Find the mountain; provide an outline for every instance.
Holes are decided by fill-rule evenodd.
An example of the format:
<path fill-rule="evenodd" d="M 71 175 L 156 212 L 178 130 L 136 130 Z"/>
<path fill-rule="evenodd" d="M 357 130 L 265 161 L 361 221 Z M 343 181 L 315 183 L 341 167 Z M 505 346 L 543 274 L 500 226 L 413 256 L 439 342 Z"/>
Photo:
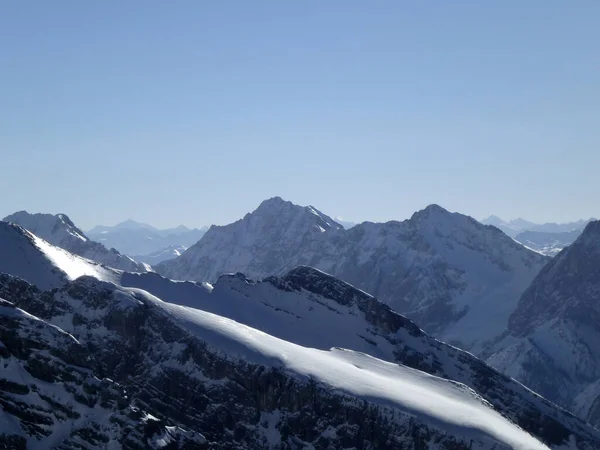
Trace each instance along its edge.
<path fill-rule="evenodd" d="M 529 248 L 547 256 L 554 256 L 560 252 L 563 249 L 574 242 L 579 236 L 582 233 L 583 229 L 574 229 L 576 230 L 565 232 L 555 232 L 527 231 L 521 232 L 515 236 L 515 240 L 520 243 Z"/>
<path fill-rule="evenodd" d="M 173 245 L 169 246 L 147 255 L 140 255 L 133 257 L 137 260 L 153 266 L 167 260 L 173 259 L 181 255 L 186 249 L 186 247 L 179 245 Z"/>
<path fill-rule="evenodd" d="M 342 225 L 343 228 L 347 230 L 357 225 L 357 223 L 348 221 L 346 221 L 338 217 L 335 217 L 334 219 L 338 224 Z"/>
<path fill-rule="evenodd" d="M 152 449 L 164 448 L 163 442 L 175 444 L 174 448 L 207 448 L 204 436 L 167 423 L 147 413 L 132 403 L 125 387 L 107 378 L 99 378 L 93 352 L 69 333 L 30 314 L 7 301 L 0 299 L 0 359 L 3 369 L 0 375 L 0 449 L 49 448 L 76 449 L 83 448 L 139 448 L 141 443 Z"/>
<path fill-rule="evenodd" d="M 505 373 L 519 380 L 556 403 L 576 412 L 594 424 L 600 425 L 600 317 L 600 220 L 589 223 L 576 241 L 557 255 L 539 274 L 523 294 L 515 311 L 510 318 L 507 332 L 493 348 L 487 359 L 490 363 Z"/>
<path fill-rule="evenodd" d="M 586 224 L 595 219 L 582 220 L 566 223 L 553 223 L 537 224 L 520 218 L 506 221 L 494 215 L 492 215 L 480 222 L 487 225 L 492 225 L 500 229 L 509 236 L 515 238 L 518 234 L 526 231 L 530 231 L 544 233 L 565 233 L 572 232 L 575 230 L 582 230 Z"/>
<path fill-rule="evenodd" d="M 505 221 L 497 216 L 492 215 L 487 218 L 481 221 L 482 224 L 487 225 L 491 225 L 502 230 L 506 234 L 511 237 L 515 237 L 518 233 L 522 231 L 531 229 L 537 225 L 532 222 L 530 222 L 523 219 L 516 219 L 509 221 Z"/>
<path fill-rule="evenodd" d="M 239 274 L 221 277 L 213 286 L 188 282 L 177 283 L 153 273 L 125 273 L 104 268 L 94 276 L 84 275 L 74 280 L 65 273 L 74 264 L 94 264 L 44 243 L 69 258 L 48 258 L 49 249 L 35 246 L 39 238 L 13 224 L 4 224 L 12 233 L 1 236 L 1 243 L 24 254 L 19 262 L 9 251 L 0 252 L 2 271 L 12 273 L 27 265 L 30 279 L 44 280 L 62 274 L 63 285 L 45 291 L 13 275 L 0 275 L 0 320 L 0 365 L 5 369 L 0 374 L 0 443 L 9 448 L 168 448 L 258 448 L 344 448 L 362 443 L 359 448 L 420 448 L 434 442 L 439 449 L 496 448 L 547 448 L 592 449 L 600 448 L 600 433 L 467 353 L 428 337 L 418 326 L 369 295 L 318 270 L 302 266 L 282 276 L 255 283 Z M 157 294 L 180 303 L 165 303 Z"/>
<path fill-rule="evenodd" d="M 220 227 L 212 226 L 203 238 L 177 258 L 157 265 L 155 270 L 171 279 L 214 282 L 221 274 L 241 272 L 252 278 L 259 279 L 272 275 L 280 275 L 300 265 L 313 266 L 371 293 L 394 309 L 407 315 L 437 337 L 476 352 L 480 351 L 486 342 L 502 334 L 520 296 L 546 262 L 546 258 L 521 246 L 495 228 L 483 225 L 469 217 L 447 211 L 436 205 L 431 205 L 404 222 L 372 223 L 366 222 L 346 230 L 313 207 L 301 207 L 277 198 L 264 201 L 256 210 L 235 223 Z"/>
<path fill-rule="evenodd" d="M 473 356 L 428 337 L 415 324 L 363 292 L 315 269 L 300 267 L 282 277 L 255 283 L 240 275 L 221 277 L 214 286 L 173 282 L 154 274 L 107 273 L 121 275 L 120 285 L 139 285 L 188 305 L 168 303 L 142 289 L 122 286 L 86 275 L 46 292 L 14 276 L 0 274 L 0 297 L 9 301 L 0 304 L 0 364 L 9 369 L 0 375 L 0 402 L 3 416 L 0 441 L 33 448 L 126 447 L 158 448 L 163 440 L 179 441 L 172 448 L 344 448 L 361 443 L 360 448 L 420 448 L 431 441 L 440 449 L 495 448 L 547 448 L 540 441 L 554 448 L 600 449 L 600 434 L 591 427 L 482 363 Z M 37 266 L 37 278 L 45 279 L 43 272 L 64 272 L 61 266 Z M 13 259 L 5 253 L 0 253 L 6 267 Z M 379 359 L 362 351 L 368 349 L 386 359 Z M 30 257 L 44 258 L 45 252 L 38 250 L 39 255 L 29 252 Z M 330 348 L 346 341 L 351 348 Z M 22 235 L 31 236 L 23 229 L 10 225 Z M 222 316 L 210 311 L 220 307 Z"/>
<path fill-rule="evenodd" d="M 84 275 L 90 275 L 105 280 L 116 280 L 120 277 L 119 273 L 87 259 L 72 254 L 63 249 L 52 245 L 18 225 L 12 223 L 0 221 L 0 273 L 9 273 L 24 279 L 36 285 L 42 289 L 58 288 L 66 282 Z"/>
<path fill-rule="evenodd" d="M 160 448 L 160 437 L 175 434 L 196 436 L 196 445 L 187 448 L 341 448 L 361 442 L 363 448 L 417 448 L 417 443 L 436 442 L 439 448 L 468 449 L 474 445 L 484 449 L 509 448 L 538 449 L 549 448 L 502 416 L 474 392 L 463 385 L 347 350 L 315 350 L 286 342 L 230 320 L 203 311 L 165 303 L 140 291 L 128 291 L 85 276 L 55 293 L 40 294 L 31 288 L 29 294 L 13 296 L 14 303 L 3 302 L 0 309 L 3 365 L 11 370 L 3 372 L 2 395 L 3 415 L 1 440 L 31 447 L 104 448 L 125 447 L 130 439 L 141 448 Z M 52 322 L 64 324 L 65 329 L 49 326 Z M 77 322 L 63 319 L 77 315 Z M 38 314 L 32 316 L 18 305 Z"/>
<path fill-rule="evenodd" d="M 64 214 L 31 214 L 25 211 L 20 211 L 4 218 L 3 221 L 19 225 L 46 241 L 69 252 L 114 268 L 129 271 L 144 272 L 149 269 L 146 265 L 138 262 L 114 249 L 109 250 L 101 244 L 90 239 Z"/>
<path fill-rule="evenodd" d="M 187 248 L 198 241 L 208 229 L 207 227 L 199 229 L 190 229 L 182 225 L 174 228 L 161 230 L 149 225 L 141 223 L 132 220 L 128 220 L 113 226 L 97 226 L 87 232 L 89 237 L 109 247 L 113 247 L 126 254 L 131 255 L 145 255 L 146 258 L 152 259 L 153 254 L 163 251 L 168 248 L 179 247 L 183 247 Z"/>

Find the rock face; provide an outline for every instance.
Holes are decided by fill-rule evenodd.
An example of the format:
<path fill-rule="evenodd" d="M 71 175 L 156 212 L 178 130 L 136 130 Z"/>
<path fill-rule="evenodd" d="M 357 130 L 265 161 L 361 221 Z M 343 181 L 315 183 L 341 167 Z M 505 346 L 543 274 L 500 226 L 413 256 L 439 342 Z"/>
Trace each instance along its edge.
<path fill-rule="evenodd" d="M 522 247 L 494 227 L 482 225 L 470 217 L 451 213 L 434 204 L 403 222 L 373 223 L 366 222 L 346 230 L 312 207 L 300 207 L 277 198 L 263 202 L 257 210 L 235 223 L 222 227 L 212 227 L 201 240 L 176 259 L 159 264 L 155 270 L 172 279 L 215 282 L 220 274 L 241 272 L 254 279 L 283 274 L 299 265 L 314 266 L 373 294 L 394 309 L 407 315 L 436 337 L 479 353 L 487 342 L 502 334 L 521 294 L 547 261 L 545 257 Z"/>
<path fill-rule="evenodd" d="M 600 425 L 600 316 L 600 220 L 589 223 L 580 237 L 570 246 L 561 252 L 543 269 L 523 295 L 516 310 L 509 320 L 509 331 L 495 346 L 488 359 L 491 364 L 524 383 L 556 403 L 576 412 L 596 425 Z"/>
<path fill-rule="evenodd" d="M 149 270 L 148 266 L 120 253 L 113 248 L 109 250 L 101 244 L 90 239 L 64 214 L 31 214 L 25 211 L 20 211 L 4 218 L 3 221 L 19 225 L 51 244 L 72 253 L 113 268 L 134 272 L 145 272 Z"/>
<path fill-rule="evenodd" d="M 574 242 L 579 236 L 582 233 L 583 229 L 576 229 L 576 230 L 565 232 L 555 232 L 527 231 L 519 233 L 515 236 L 515 240 L 526 246 L 547 256 L 554 256 L 560 252 L 560 251 Z"/>
<path fill-rule="evenodd" d="M 116 443 L 124 448 L 136 449 L 149 448 L 163 448 L 158 442 L 165 439 L 178 444 L 175 448 L 202 448 L 206 441 L 202 435 L 174 426 L 170 426 L 133 405 L 123 386 L 107 378 L 99 379 L 94 372 L 94 359 L 89 350 L 71 335 L 20 309 L 10 302 L 0 299 L 0 418 L 0 447 L 6 449 L 49 448 L 73 449 L 88 448 L 108 448 Z M 37 289 L 27 286 L 24 293 L 37 294 Z"/>
<path fill-rule="evenodd" d="M 171 448 L 313 448 L 416 449 L 435 444 L 439 449 L 495 448 L 547 448 L 493 411 L 494 407 L 465 386 L 385 363 L 350 350 L 325 352 L 287 343 L 219 316 L 163 302 L 139 290 L 126 289 L 85 276 L 54 291 L 42 292 L 22 280 L 4 275 L 0 281 L 0 295 L 14 300 L 1 306 L 2 348 L 0 364 L 15 366 L 3 386 L 1 399 L 10 406 L 23 403 L 19 408 L 3 408 L 3 414 L 12 428 L 0 431 L 0 440 L 22 446 L 26 443 L 64 448 L 90 447 L 157 448 L 166 437 L 180 442 Z M 520 394 L 508 388 L 503 413 L 523 418 L 523 426 L 554 447 L 590 449 L 599 448 L 600 434 L 585 424 L 529 392 L 529 400 L 515 409 Z M 302 270 L 282 279 L 265 282 L 288 292 L 310 292 L 321 299 L 353 306 L 402 335 L 424 336 L 416 326 L 350 286 L 338 295 L 335 281 Z M 389 370 L 391 378 L 374 379 L 372 387 L 386 380 L 384 399 L 370 394 L 368 381 L 353 386 L 354 377 L 383 377 Z M 452 414 L 460 416 L 462 407 L 472 412 L 455 423 L 439 410 L 450 399 L 455 402 Z M 44 400 L 39 417 L 23 416 L 40 398 Z M 413 386 L 422 386 L 423 392 L 409 404 L 403 403 Z M 435 367 L 442 363 L 425 352 L 420 364 Z M 423 409 L 428 395 L 440 402 Z M 489 371 L 478 378 L 499 376 Z M 467 363 L 462 367 L 475 374 Z M 409 384 L 414 377 L 420 384 Z"/>

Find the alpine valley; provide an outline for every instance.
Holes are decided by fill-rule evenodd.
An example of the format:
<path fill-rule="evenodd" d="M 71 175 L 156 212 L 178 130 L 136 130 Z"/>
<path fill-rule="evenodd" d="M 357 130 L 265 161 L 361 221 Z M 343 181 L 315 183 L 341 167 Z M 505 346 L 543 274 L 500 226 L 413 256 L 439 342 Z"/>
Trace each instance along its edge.
<path fill-rule="evenodd" d="M 600 354 L 596 351 L 600 319 L 600 222 L 591 222 L 573 244 L 551 259 L 523 246 L 495 227 L 432 205 L 403 222 L 365 223 L 345 228 L 313 207 L 301 207 L 275 197 L 232 225 L 214 226 L 177 258 L 157 264 L 156 270 L 88 238 L 67 216 L 17 213 L 0 222 L 0 449 L 415 449 L 447 450 L 470 449 L 600 449 L 600 405 Z"/>

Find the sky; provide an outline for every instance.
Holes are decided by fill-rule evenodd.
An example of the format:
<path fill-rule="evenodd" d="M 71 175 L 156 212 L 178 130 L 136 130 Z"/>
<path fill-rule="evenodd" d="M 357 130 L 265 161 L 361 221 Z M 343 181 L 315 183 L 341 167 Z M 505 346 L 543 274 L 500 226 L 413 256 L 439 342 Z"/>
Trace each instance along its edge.
<path fill-rule="evenodd" d="M 278 196 L 351 221 L 403 219 L 433 202 L 480 219 L 492 213 L 507 219 L 522 217 L 539 222 L 559 222 L 597 216 L 600 187 L 600 1 L 543 0 L 484 2 L 479 0 L 366 2 L 357 0 L 299 1 L 101 1 L 21 1 L 0 2 L 0 217 L 19 210 L 67 214 L 84 230 L 98 224 L 110 225 L 129 218 L 159 226 L 224 224 L 238 219 L 268 197 Z"/>

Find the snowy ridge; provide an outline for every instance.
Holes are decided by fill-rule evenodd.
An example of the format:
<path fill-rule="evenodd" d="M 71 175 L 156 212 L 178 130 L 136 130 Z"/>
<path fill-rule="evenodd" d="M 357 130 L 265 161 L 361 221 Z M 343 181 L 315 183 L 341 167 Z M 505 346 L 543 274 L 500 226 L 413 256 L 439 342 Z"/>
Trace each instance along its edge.
<path fill-rule="evenodd" d="M 153 303 L 175 318 L 180 325 L 230 358 L 240 358 L 256 364 L 281 368 L 295 376 L 313 378 L 347 394 L 386 406 L 396 408 L 442 427 L 450 429 L 465 437 L 473 434 L 473 438 L 485 442 L 488 438 L 487 446 L 496 441 L 510 448 L 521 449 L 541 449 L 546 447 L 497 413 L 472 390 L 463 385 L 436 377 L 399 365 L 385 362 L 364 354 L 342 349 L 327 351 L 311 349 L 284 341 L 226 318 L 199 310 L 162 302 L 158 298 L 146 297 Z"/>
<path fill-rule="evenodd" d="M 252 281 L 241 274 L 224 275 L 209 289 L 200 283 L 171 281 L 156 274 L 124 274 L 121 284 L 143 289 L 168 302 L 201 310 L 229 318 L 280 339 L 306 347 L 327 351 L 331 348 L 343 348 L 370 355 L 385 361 L 397 363 L 470 386 L 494 406 L 503 416 L 532 430 L 553 430 L 550 434 L 542 437 L 557 447 L 572 434 L 578 435 L 577 442 L 594 439 L 589 427 L 580 420 L 556 407 L 513 380 L 495 371 L 470 354 L 433 339 L 411 321 L 395 312 L 371 296 L 346 283 L 311 267 L 298 267 L 282 277 L 271 277 L 261 282 Z"/>
<path fill-rule="evenodd" d="M 546 262 L 546 258 L 524 248 L 492 226 L 482 225 L 470 217 L 447 211 L 436 205 L 431 205 L 404 222 L 372 223 L 366 222 L 345 230 L 340 226 L 327 227 L 334 221 L 311 207 L 300 207 L 276 198 L 263 202 L 257 210 L 234 223 L 223 227 L 212 227 L 200 241 L 174 260 L 166 261 L 155 267 L 158 272 L 171 279 L 215 282 L 221 274 L 240 272 L 251 278 L 260 279 L 273 275 L 281 275 L 300 265 L 314 266 L 365 290 L 414 320 L 427 331 L 444 340 L 477 353 L 505 331 L 509 317 L 516 307 L 519 297 Z"/>
<path fill-rule="evenodd" d="M 170 410 L 165 406 L 154 408 L 145 402 L 150 399 L 172 398 L 174 394 L 165 393 L 165 397 L 156 391 L 162 384 L 162 377 L 185 379 L 198 386 L 211 386 L 211 392 L 231 389 L 225 380 L 210 370 L 228 363 L 227 377 L 236 376 L 234 372 L 272 374 L 268 377 L 285 377 L 287 389 L 317 389 L 319 396 L 327 395 L 328 401 L 355 405 L 365 412 L 365 401 L 377 416 L 382 426 L 393 426 L 397 429 L 393 443 L 382 448 L 398 448 L 401 442 L 412 442 L 414 435 L 405 434 L 421 430 L 437 442 L 450 441 L 457 448 L 467 448 L 475 442 L 481 449 L 543 449 L 547 447 L 503 417 L 478 395 L 462 384 L 446 380 L 400 365 L 385 362 L 364 354 L 342 349 L 317 350 L 290 343 L 224 317 L 203 311 L 167 303 L 139 289 L 122 288 L 84 276 L 41 301 L 30 295 L 17 296 L 16 302 L 46 316 L 48 322 L 63 325 L 64 329 L 89 348 L 98 348 L 99 353 L 90 355 L 108 367 L 123 358 L 128 358 L 129 339 L 144 343 L 145 357 L 131 362 L 138 372 L 137 386 L 123 387 L 132 393 L 139 392 L 135 399 L 154 417 L 161 411 Z M 266 411 L 279 411 L 282 420 L 292 420 L 282 405 Z M 119 327 L 111 326 L 111 317 L 118 317 Z M 47 445 L 49 441 L 38 435 L 40 446 Z M 231 413 L 241 414 L 233 406 L 227 406 Z M 51 432 L 52 441 L 59 443 L 58 436 Z M 143 392 L 153 386 L 150 398 Z M 318 439 L 336 439 L 327 434 Z M 81 318 L 76 321 L 71 319 L 75 313 Z M 332 421 L 329 426 L 339 427 L 339 423 Z M 306 405 L 303 410 L 304 415 L 310 414 Z M 66 439 L 72 436 L 67 432 L 61 436 Z M 55 306 L 47 310 L 49 300 Z M 204 430 L 194 429 L 196 433 L 204 434 Z M 186 419 L 185 424 L 199 422 Z M 249 421 L 249 430 L 256 425 Z M 131 379 L 126 373 L 122 380 Z M 284 442 L 281 436 L 277 446 Z M 166 428 L 165 440 L 170 429 Z"/>
<path fill-rule="evenodd" d="M 120 274 L 116 271 L 106 268 L 95 262 L 79 257 L 52 245 L 21 227 L 7 222 L 0 221 L 0 271 L 18 276 L 38 286 L 42 289 L 49 289 L 61 286 L 69 280 L 73 280 L 84 275 L 90 275 L 102 280 L 118 280 Z"/>
<path fill-rule="evenodd" d="M 149 270 L 149 266 L 137 262 L 128 256 L 124 255 L 113 249 L 109 250 L 99 243 L 91 240 L 64 214 L 30 214 L 25 211 L 21 211 L 6 217 L 3 221 L 14 223 L 21 226 L 37 236 L 54 245 L 75 254 L 113 268 L 135 272 L 145 272 Z"/>
<path fill-rule="evenodd" d="M 363 376 L 390 384 L 386 377 L 408 376 L 406 383 L 421 382 L 410 374 L 444 380 L 442 385 L 466 393 L 460 400 L 470 402 L 467 409 L 479 405 L 487 410 L 476 417 L 500 418 L 511 426 L 516 422 L 554 448 L 592 449 L 600 437 L 582 422 L 482 364 L 473 356 L 428 337 L 419 327 L 363 291 L 311 267 L 298 267 L 284 276 L 256 282 L 240 274 L 223 276 L 213 285 L 167 280 L 154 273 L 125 273 L 106 268 L 53 247 L 18 226 L 6 223 L 0 243 L 15 242 L 20 244 L 5 254 L 22 253 L 28 258 L 20 262 L 10 258 L 1 258 L 8 274 L 23 266 L 30 267 L 30 280 L 57 276 L 52 292 L 44 292 L 14 277 L 0 274 L 0 297 L 7 298 L 20 308 L 71 335 L 91 352 L 85 357 L 106 376 L 123 385 L 141 408 L 169 427 L 155 435 L 160 443 L 174 434 L 184 440 L 188 434 L 176 430 L 190 430 L 213 440 L 227 436 L 241 448 L 253 448 L 265 439 L 292 445 L 282 430 L 291 429 L 295 445 L 342 448 L 359 439 L 383 439 L 395 435 L 393 443 L 379 444 L 383 448 L 399 448 L 414 439 L 414 433 L 459 448 L 467 448 L 471 439 L 483 448 L 493 448 L 493 443 L 506 438 L 499 424 L 488 421 L 460 425 L 428 413 L 429 406 L 407 396 L 412 390 L 403 385 L 401 397 L 390 395 L 372 381 L 362 394 L 339 378 L 350 369 L 357 384 L 363 385 Z M 37 241 L 79 263 L 104 271 L 96 275 L 105 281 L 87 275 L 63 284 L 78 273 L 71 268 L 70 276 L 60 267 L 71 261 L 48 257 Z M 223 419 L 224 412 L 234 415 L 233 423 L 243 422 L 247 433 L 239 436 Z M 302 417 L 310 418 L 311 426 L 296 422 L 298 408 L 303 409 Z M 257 411 L 268 413 L 266 423 L 256 423 Z M 73 439 L 73 427 L 54 438 Z M 459 394 L 443 389 L 444 403 Z M 130 413 L 114 406 L 109 409 L 120 417 Z M 118 429 L 107 438 L 123 441 Z M 136 417 L 136 427 L 152 426 Z M 322 407 L 313 409 L 316 394 Z M 389 430 L 373 436 L 371 429 Z M 186 306 L 170 304 L 161 300 L 178 301 Z M 513 439 L 524 431 L 510 432 Z M 334 369 L 318 372 L 328 364 Z M 40 437 L 41 448 L 49 442 Z"/>

